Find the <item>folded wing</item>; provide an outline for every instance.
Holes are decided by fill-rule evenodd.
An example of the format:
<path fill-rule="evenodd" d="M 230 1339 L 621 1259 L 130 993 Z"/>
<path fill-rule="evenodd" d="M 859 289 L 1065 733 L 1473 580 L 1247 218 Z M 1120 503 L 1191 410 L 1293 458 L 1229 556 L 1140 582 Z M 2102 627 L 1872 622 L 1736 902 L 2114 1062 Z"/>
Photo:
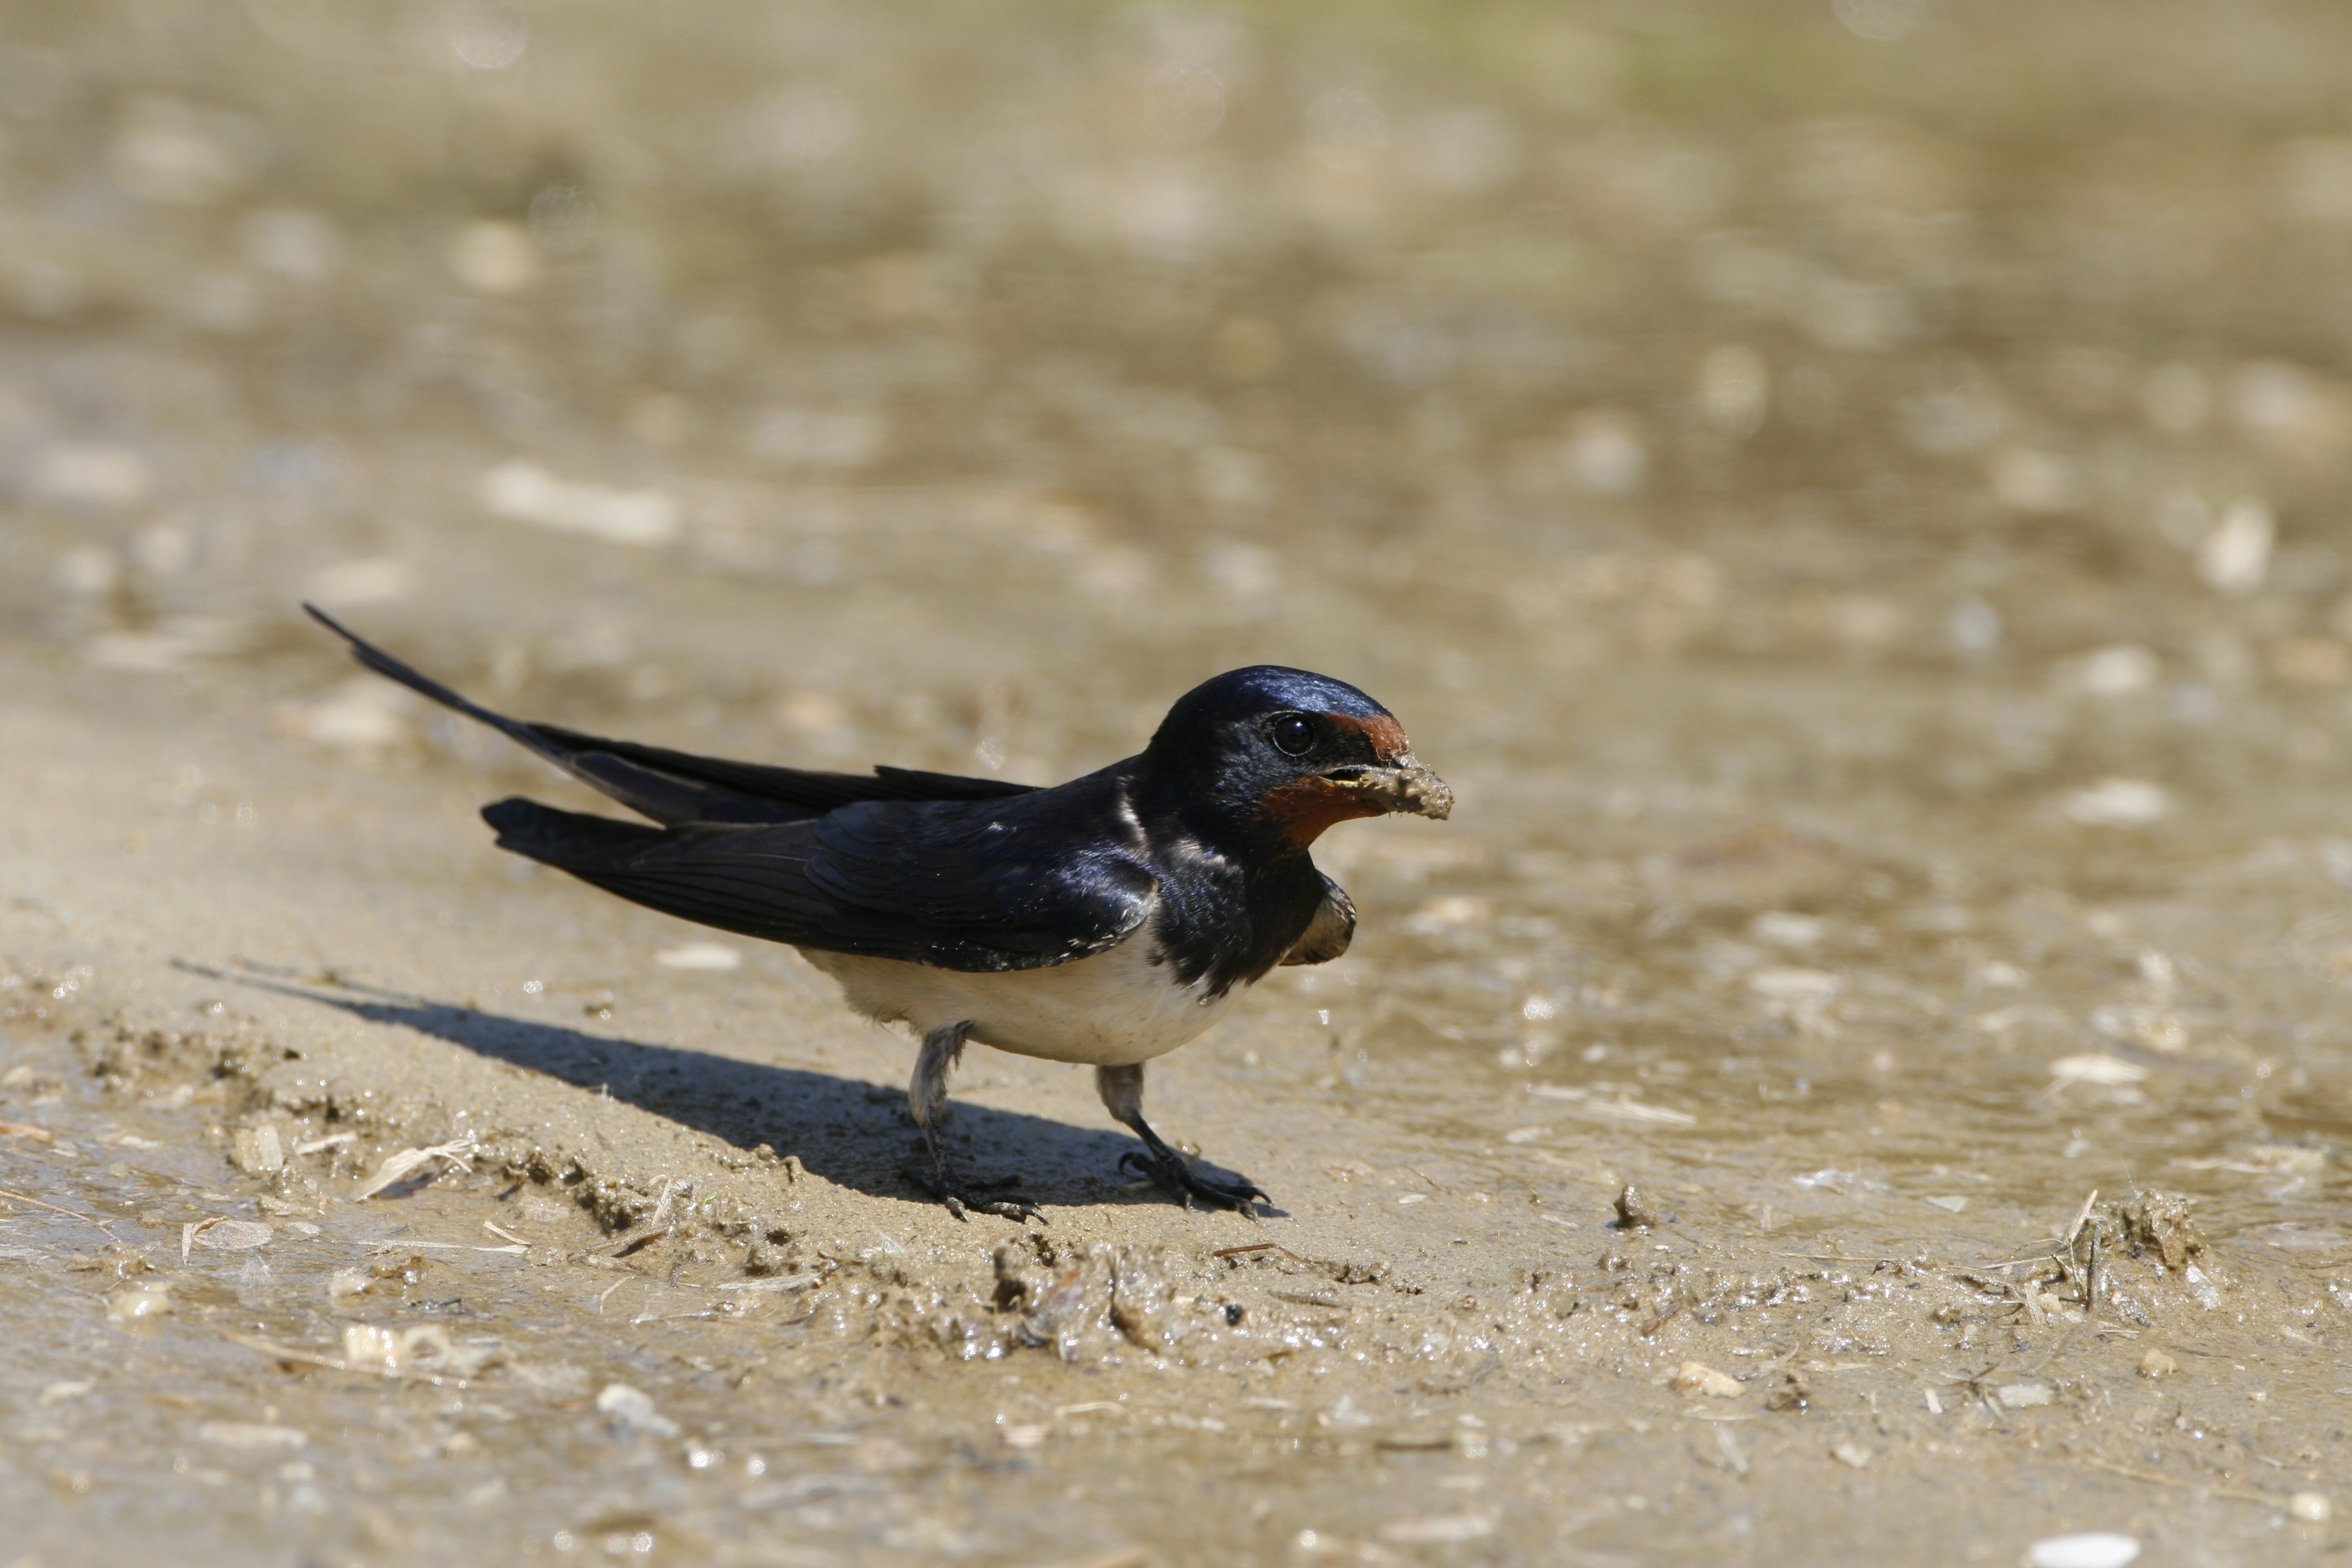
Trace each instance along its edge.
<path fill-rule="evenodd" d="M 1005 971 L 1049 966 L 1108 949 L 1135 931 L 1150 912 L 1158 884 L 1148 869 L 1117 853 L 1056 855 L 1066 835 L 1007 832 L 992 803 L 855 803 L 819 819 L 768 825 L 691 824 L 661 829 L 559 810 L 514 798 L 487 807 L 482 815 L 499 832 L 499 844 L 647 907 L 719 929 L 799 946 L 919 963 L 961 971 Z"/>
<path fill-rule="evenodd" d="M 629 900 L 700 924 L 796 945 L 981 972 L 1055 965 L 1114 945 L 1139 928 L 1152 908 L 1158 882 L 1147 868 L 1084 830 L 1084 823 L 1116 817 L 1118 784 L 1106 773 L 1050 792 L 1005 782 L 880 766 L 869 775 L 816 772 L 710 758 L 514 720 L 471 702 L 306 605 L 312 616 L 344 638 L 362 665 L 503 733 L 559 768 L 662 826 L 657 827 L 572 813 L 515 797 L 484 808 L 501 847 L 557 868 Z"/>

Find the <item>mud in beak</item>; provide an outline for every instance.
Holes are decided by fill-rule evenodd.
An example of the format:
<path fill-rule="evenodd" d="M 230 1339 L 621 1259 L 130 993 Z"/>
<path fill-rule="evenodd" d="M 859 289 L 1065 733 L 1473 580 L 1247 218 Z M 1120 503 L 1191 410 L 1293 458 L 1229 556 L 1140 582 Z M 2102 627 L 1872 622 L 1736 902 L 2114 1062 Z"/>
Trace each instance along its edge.
<path fill-rule="evenodd" d="M 1397 766 L 1350 766 L 1335 769 L 1324 775 L 1328 783 L 1382 814 L 1417 814 L 1437 820 L 1449 817 L 1454 801 L 1451 788 L 1431 770 L 1410 762 Z"/>

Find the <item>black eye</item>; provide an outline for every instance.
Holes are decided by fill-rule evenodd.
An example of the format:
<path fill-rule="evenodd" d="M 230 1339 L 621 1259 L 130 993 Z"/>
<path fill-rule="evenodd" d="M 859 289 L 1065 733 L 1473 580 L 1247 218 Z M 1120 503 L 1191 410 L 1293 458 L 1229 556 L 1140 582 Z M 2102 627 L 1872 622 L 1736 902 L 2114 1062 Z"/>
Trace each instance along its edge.
<path fill-rule="evenodd" d="M 1276 748 L 1286 755 L 1301 756 L 1312 747 L 1317 738 L 1316 726 L 1304 716 L 1293 714 L 1275 720 L 1270 731 L 1272 740 Z"/>

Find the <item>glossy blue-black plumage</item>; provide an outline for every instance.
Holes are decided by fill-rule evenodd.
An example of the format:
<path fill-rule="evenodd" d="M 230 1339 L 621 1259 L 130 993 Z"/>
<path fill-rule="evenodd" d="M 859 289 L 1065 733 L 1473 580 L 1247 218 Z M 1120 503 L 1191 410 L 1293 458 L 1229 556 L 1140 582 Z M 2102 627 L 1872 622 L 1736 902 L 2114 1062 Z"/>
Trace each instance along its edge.
<path fill-rule="evenodd" d="M 1213 731 L 1253 723 L 1269 714 L 1286 710 L 1342 714 L 1360 719 L 1393 719 L 1389 710 L 1356 687 L 1320 674 L 1282 666 L 1263 665 L 1241 668 L 1213 678 L 1184 694 L 1172 705 L 1146 751 L 1165 765 L 1196 753 Z"/>
<path fill-rule="evenodd" d="M 1158 951 L 1183 984 L 1205 978 L 1214 993 L 1256 979 L 1289 953 L 1330 898 L 1347 903 L 1265 810 L 1266 793 L 1297 778 L 1303 761 L 1266 743 L 1268 720 L 1292 712 L 1386 721 L 1389 711 L 1354 687 L 1309 672 L 1264 665 L 1225 673 L 1181 697 L 1142 753 L 1051 789 L 889 768 L 866 775 L 817 773 L 709 758 L 510 720 L 473 704 L 319 615 L 368 667 L 494 727 L 659 826 L 575 814 L 515 797 L 484 808 L 501 847 L 551 865 L 629 900 L 707 926 L 804 947 L 978 972 L 1031 969 L 1065 963 L 1117 945 L 1149 920 Z M 1318 731 L 1317 763 L 1378 761 L 1366 734 L 1341 723 Z"/>
<path fill-rule="evenodd" d="M 970 971 L 1023 969 L 1057 963 L 1108 948 L 1132 932 L 1150 910 L 1155 879 L 1138 858 L 1071 828 L 1103 805 L 1110 781 L 1098 775 L 1056 791 L 1034 790 L 995 800 L 861 801 L 787 824 L 688 823 L 659 829 L 558 810 L 518 798 L 485 808 L 501 847 L 554 866 L 634 901 L 716 928 L 796 945 Z"/>

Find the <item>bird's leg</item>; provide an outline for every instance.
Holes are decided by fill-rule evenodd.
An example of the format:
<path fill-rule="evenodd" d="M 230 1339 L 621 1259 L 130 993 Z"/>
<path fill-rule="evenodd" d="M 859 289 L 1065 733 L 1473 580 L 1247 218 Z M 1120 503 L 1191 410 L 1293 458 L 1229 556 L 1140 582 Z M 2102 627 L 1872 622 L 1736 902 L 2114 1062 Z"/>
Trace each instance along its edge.
<path fill-rule="evenodd" d="M 947 1079 L 959 1061 L 971 1026 L 968 1020 L 935 1028 L 924 1036 L 909 1087 L 909 1112 L 921 1131 L 931 1163 L 934 1192 L 950 1214 L 961 1221 L 971 1209 L 1017 1220 L 1045 1217 L 1026 1199 L 991 1200 L 966 1196 L 950 1181 L 936 1129 L 947 1108 Z"/>
<path fill-rule="evenodd" d="M 1139 1136 L 1151 1152 L 1149 1160 L 1131 1151 L 1123 1157 L 1119 1164 L 1141 1166 L 1164 1184 L 1190 1197 L 1197 1197 L 1212 1206 L 1232 1208 L 1255 1218 L 1252 1203 L 1270 1201 L 1265 1194 L 1245 1180 L 1234 1184 L 1216 1183 L 1194 1173 L 1189 1163 L 1149 1126 L 1141 1112 L 1145 1070 L 1142 1064 L 1097 1068 L 1097 1090 L 1111 1115 Z"/>

